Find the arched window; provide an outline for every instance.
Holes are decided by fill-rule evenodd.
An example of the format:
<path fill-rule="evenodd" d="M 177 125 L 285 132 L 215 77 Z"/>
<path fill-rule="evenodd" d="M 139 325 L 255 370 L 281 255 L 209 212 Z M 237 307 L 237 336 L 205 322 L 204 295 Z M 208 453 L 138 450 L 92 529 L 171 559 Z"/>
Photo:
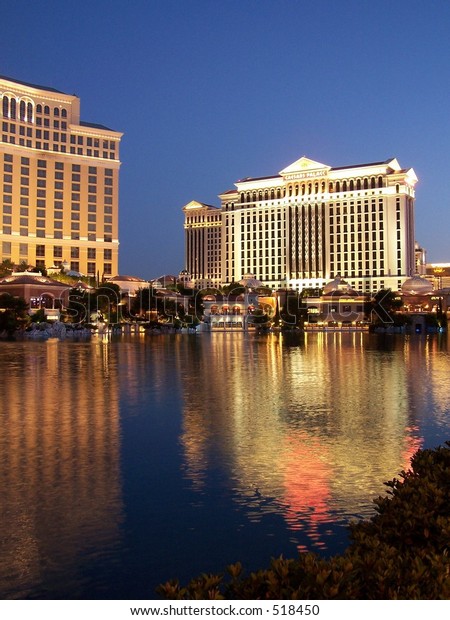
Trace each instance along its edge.
<path fill-rule="evenodd" d="M 333 193 L 333 183 L 329 183 L 329 193 Z"/>
<path fill-rule="evenodd" d="M 243 203 L 244 203 L 244 193 L 241 193 L 240 198 L 240 202 Z"/>
<path fill-rule="evenodd" d="M 347 182 L 345 179 L 343 182 L 343 191 L 346 192 L 347 190 Z"/>
<path fill-rule="evenodd" d="M 36 107 L 36 113 L 38 114 L 42 114 L 42 105 L 40 104 L 39 103 Z"/>
<path fill-rule="evenodd" d="M 308 183 L 308 194 L 311 194 L 312 192 L 312 184 L 310 183 Z"/>
<path fill-rule="evenodd" d="M 361 190 L 361 179 L 358 178 L 357 181 L 357 190 Z"/>
<path fill-rule="evenodd" d="M 368 189 L 368 179 L 366 178 L 364 178 L 364 189 Z"/>
<path fill-rule="evenodd" d="M 322 193 L 325 192 L 326 184 L 324 180 L 321 185 L 321 189 Z"/>
<path fill-rule="evenodd" d="M 317 194 L 319 190 L 319 185 L 317 181 L 314 185 L 314 190 L 316 195 Z"/>
<path fill-rule="evenodd" d="M 50 114 L 50 110 L 49 106 L 45 106 L 44 109 L 44 113 L 45 115 L 49 115 Z"/>
<path fill-rule="evenodd" d="M 252 195 L 253 202 L 256 202 L 256 191 L 254 191 Z"/>
<path fill-rule="evenodd" d="M 297 185 L 295 185 L 295 195 L 298 196 L 299 192 L 299 186 Z"/>
<path fill-rule="evenodd" d="M 304 195 L 306 191 L 306 187 L 305 184 L 302 184 L 301 188 L 302 190 L 302 195 Z"/>
<path fill-rule="evenodd" d="M 55 107 L 54 110 L 54 116 L 59 116 L 60 112 L 58 107 Z"/>
<path fill-rule="evenodd" d="M 396 184 L 396 193 L 398 194 L 400 191 L 400 185 L 398 184 Z"/>
<path fill-rule="evenodd" d="M 353 179 L 351 180 L 350 181 L 350 191 L 354 191 L 354 183 Z"/>
<path fill-rule="evenodd" d="M 375 177 L 371 177 L 371 188 L 374 189 L 376 185 Z"/>
<path fill-rule="evenodd" d="M 249 201 L 250 203 L 250 193 L 247 193 L 246 198 L 248 203 Z"/>
<path fill-rule="evenodd" d="M 340 192 L 340 183 L 338 180 L 336 183 L 336 192 Z"/>
<path fill-rule="evenodd" d="M 33 107 L 32 103 L 27 103 L 27 121 L 31 123 L 33 119 Z"/>
<path fill-rule="evenodd" d="M 16 100 L 13 98 L 11 98 L 10 103 L 10 118 L 12 119 L 16 119 Z"/>
<path fill-rule="evenodd" d="M 381 188 L 383 187 L 383 178 L 384 177 L 380 176 L 378 178 L 378 187 Z"/>
<path fill-rule="evenodd" d="M 280 190 L 278 187 L 277 192 L 277 198 L 279 199 L 281 196 Z"/>
<path fill-rule="evenodd" d="M 26 106 L 25 101 L 21 100 L 19 106 L 19 120 L 21 121 L 25 121 L 26 110 Z"/>
<path fill-rule="evenodd" d="M 9 100 L 7 96 L 3 96 L 3 107 L 2 105 L 3 116 L 4 118 L 8 118 L 9 114 Z"/>
<path fill-rule="evenodd" d="M 67 110 L 63 108 L 61 111 L 61 115 L 63 118 L 67 118 Z"/>
<path fill-rule="evenodd" d="M 272 200 L 273 200 L 275 196 L 274 189 L 271 189 L 270 196 Z"/>
<path fill-rule="evenodd" d="M 289 189 L 289 196 L 292 196 L 292 185 L 290 185 L 288 189 Z"/>
<path fill-rule="evenodd" d="M 265 190 L 264 195 L 264 199 L 267 200 L 268 200 L 268 190 Z"/>

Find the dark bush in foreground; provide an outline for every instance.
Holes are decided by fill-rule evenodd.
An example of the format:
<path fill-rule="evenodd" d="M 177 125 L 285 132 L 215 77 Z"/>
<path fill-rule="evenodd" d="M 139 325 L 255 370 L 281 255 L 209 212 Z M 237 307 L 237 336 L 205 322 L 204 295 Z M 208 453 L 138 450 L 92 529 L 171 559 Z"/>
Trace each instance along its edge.
<path fill-rule="evenodd" d="M 201 575 L 182 588 L 176 580 L 158 587 L 159 594 L 168 599 L 378 599 L 450 599 L 450 441 L 443 446 L 430 450 L 419 450 L 412 459 L 410 471 L 400 473 L 400 477 L 384 484 L 389 488 L 386 496 L 375 499 L 376 513 L 370 520 L 350 525 L 351 543 L 343 555 L 325 559 L 311 553 L 302 554 L 296 559 L 273 559 L 269 568 L 244 576 L 240 563 L 227 567 L 227 575 Z"/>

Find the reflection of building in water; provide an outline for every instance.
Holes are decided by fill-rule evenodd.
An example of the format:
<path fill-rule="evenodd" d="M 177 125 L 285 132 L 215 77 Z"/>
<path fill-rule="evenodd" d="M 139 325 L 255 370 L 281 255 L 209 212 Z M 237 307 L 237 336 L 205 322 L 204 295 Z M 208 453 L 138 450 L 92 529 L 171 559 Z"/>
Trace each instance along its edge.
<path fill-rule="evenodd" d="M 76 574 L 77 561 L 95 551 L 97 557 L 112 548 L 118 541 L 122 509 L 119 450 L 120 436 L 116 365 L 109 363 L 107 348 L 99 344 L 66 344 L 50 341 L 46 343 L 13 344 L 2 348 L 3 368 L 9 362 L 10 373 L 0 388 L 2 402 L 6 404 L 2 412 L 2 432 L 0 436 L 1 503 L 0 526 L 0 545 L 2 561 L 0 568 L 0 592 L 7 596 L 26 596 L 28 588 L 34 587 L 54 572 Z"/>
<path fill-rule="evenodd" d="M 372 498 L 384 492 L 383 482 L 391 478 L 408 465 L 410 456 L 421 443 L 413 436 L 407 376 L 412 370 L 401 351 L 378 351 L 370 347 L 371 337 L 364 333 L 305 334 L 301 347 L 287 347 L 283 337 L 271 336 L 258 338 L 218 335 L 202 342 L 206 349 L 200 367 L 195 370 L 200 381 L 186 381 L 184 388 L 184 431 L 182 436 L 187 473 L 197 485 L 205 480 L 208 470 L 219 463 L 225 463 L 236 498 L 252 519 L 260 519 L 264 512 L 281 513 L 292 530 L 304 530 L 313 545 L 321 546 L 319 527 L 335 520 L 372 513 Z"/>

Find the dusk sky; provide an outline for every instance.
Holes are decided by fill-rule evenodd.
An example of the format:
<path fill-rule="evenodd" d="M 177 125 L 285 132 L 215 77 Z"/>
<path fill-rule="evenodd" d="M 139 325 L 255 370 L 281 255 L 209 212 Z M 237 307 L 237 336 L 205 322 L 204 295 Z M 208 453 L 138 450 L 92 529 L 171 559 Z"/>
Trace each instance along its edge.
<path fill-rule="evenodd" d="M 395 157 L 404 168 L 413 167 L 419 179 L 416 189 L 416 240 L 427 249 L 427 262 L 450 262 L 450 35 L 450 1 L 320 0 L 209 0 L 1 0 L 0 75 L 50 87 L 81 97 L 81 120 L 105 125 L 124 134 L 121 146 L 120 201 L 120 273 L 150 278 L 179 272 L 184 266 L 183 206 L 192 199 L 219 206 L 218 196 L 240 178 L 275 174 L 303 155 L 333 167 L 381 161 Z"/>

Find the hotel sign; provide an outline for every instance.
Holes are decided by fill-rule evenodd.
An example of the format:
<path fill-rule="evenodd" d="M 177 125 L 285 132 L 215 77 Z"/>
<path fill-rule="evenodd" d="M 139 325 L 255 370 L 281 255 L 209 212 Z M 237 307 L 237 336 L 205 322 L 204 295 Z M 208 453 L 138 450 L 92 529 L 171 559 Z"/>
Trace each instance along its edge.
<path fill-rule="evenodd" d="M 286 180 L 296 180 L 316 178 L 320 177 L 327 176 L 327 169 L 312 171 L 302 172 L 298 172 L 290 174 L 285 175 L 284 178 Z"/>

